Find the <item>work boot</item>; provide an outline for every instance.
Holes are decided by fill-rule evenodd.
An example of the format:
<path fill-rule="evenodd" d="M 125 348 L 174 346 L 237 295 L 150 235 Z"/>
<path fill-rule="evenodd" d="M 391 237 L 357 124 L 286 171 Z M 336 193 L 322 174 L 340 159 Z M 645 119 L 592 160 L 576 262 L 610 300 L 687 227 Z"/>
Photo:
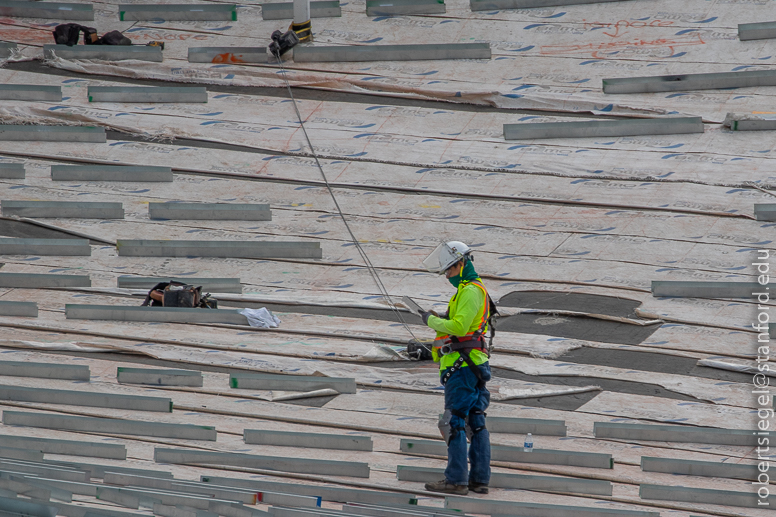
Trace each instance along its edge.
<path fill-rule="evenodd" d="M 425 486 L 426 490 L 435 492 L 439 492 L 457 495 L 468 495 L 468 487 L 465 485 L 456 485 L 448 483 L 446 479 L 444 479 L 439 481 L 431 483 L 426 483 Z"/>
<path fill-rule="evenodd" d="M 487 484 L 485 484 L 470 482 L 467 489 L 475 493 L 482 494 L 489 494 L 489 488 Z"/>

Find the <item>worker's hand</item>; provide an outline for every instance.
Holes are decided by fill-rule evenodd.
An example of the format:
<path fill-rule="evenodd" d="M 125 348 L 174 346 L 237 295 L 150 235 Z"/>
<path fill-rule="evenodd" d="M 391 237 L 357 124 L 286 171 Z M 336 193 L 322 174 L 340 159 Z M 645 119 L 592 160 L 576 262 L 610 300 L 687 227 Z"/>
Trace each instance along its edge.
<path fill-rule="evenodd" d="M 421 316 L 424 325 L 427 325 L 429 317 L 433 315 L 433 313 L 429 311 L 420 311 L 419 315 Z"/>

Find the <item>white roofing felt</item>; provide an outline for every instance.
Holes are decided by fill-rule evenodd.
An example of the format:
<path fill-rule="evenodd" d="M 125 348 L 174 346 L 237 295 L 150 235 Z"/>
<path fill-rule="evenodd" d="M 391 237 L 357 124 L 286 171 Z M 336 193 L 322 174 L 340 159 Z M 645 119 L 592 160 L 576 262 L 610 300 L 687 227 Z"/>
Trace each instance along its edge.
<path fill-rule="evenodd" d="M 638 0 L 515 10 L 471 11 L 467 0 L 448 0 L 445 14 L 368 18 L 363 0 L 342 2 L 342 18 L 313 18 L 314 46 L 488 42 L 492 59 L 472 60 L 295 64 L 291 53 L 282 63 L 245 64 L 227 52 L 210 63 L 187 63 L 188 49 L 198 47 L 267 47 L 272 30 L 285 29 L 290 20 L 262 20 L 260 3 L 240 4 L 234 21 L 119 21 L 118 1 L 93 3 L 98 33 L 121 30 L 136 44 L 165 41 L 164 62 L 47 59 L 66 76 L 18 63 L 43 58 L 42 45 L 52 43 L 52 20 L 13 18 L 0 19 L 0 40 L 19 44 L 0 72 L 0 84 L 60 86 L 62 101 L 0 101 L 0 124 L 99 126 L 111 131 L 107 143 L 0 141 L 0 163 L 24 163 L 25 179 L 0 179 L 0 200 L 122 202 L 125 219 L 42 219 L 30 222 L 93 238 L 90 257 L 2 255 L 0 272 L 89 274 L 91 287 L 48 289 L 0 289 L 0 301 L 38 302 L 39 318 L 0 316 L 0 360 L 89 365 L 91 382 L 0 376 L 0 384 L 172 398 L 175 410 L 168 414 L 0 400 L 0 409 L 216 426 L 217 442 L 94 434 L 0 425 L 0 434 L 125 444 L 127 461 L 49 455 L 45 458 L 167 471 L 186 481 L 206 475 L 395 490 L 418 494 L 422 505 L 444 505 L 420 484 L 396 479 L 397 466 L 444 467 L 445 460 L 400 452 L 400 438 L 438 439 L 436 420 L 444 405 L 435 368 L 428 363 L 407 362 L 399 353 L 410 336 L 432 337 L 424 326 L 350 316 L 348 312 L 388 308 L 337 212 L 285 90 L 285 77 L 298 90 L 297 107 L 340 207 L 394 302 L 408 295 L 424 306 L 442 309 L 453 290 L 443 278 L 422 271 L 421 260 L 443 239 L 462 240 L 475 248 L 476 265 L 495 301 L 516 290 L 603 295 L 640 302 L 634 325 L 658 319 L 665 323 L 639 345 L 629 345 L 547 335 L 499 332 L 494 344 L 491 416 L 564 420 L 568 437 L 533 436 L 536 448 L 612 454 L 614 469 L 494 461 L 494 471 L 611 481 L 613 497 L 492 489 L 487 499 L 690 516 L 768 516 L 768 509 L 640 499 L 640 483 L 754 493 L 751 481 L 642 472 L 641 456 L 742 464 L 758 460 L 753 447 L 665 442 L 629 442 L 594 438 L 595 421 L 755 429 L 760 405 L 742 373 L 757 367 L 756 300 L 740 299 L 653 298 L 651 281 L 756 281 L 755 252 L 773 249 L 773 223 L 755 221 L 754 204 L 773 203 L 773 131 L 733 131 L 724 120 L 772 117 L 776 86 L 605 95 L 602 79 L 684 74 L 774 70 L 776 40 L 738 41 L 736 25 L 773 19 L 773 3 L 766 0 Z M 243 294 L 215 294 L 225 308 L 268 305 L 289 307 L 279 328 L 65 319 L 65 304 L 140 305 L 144 292 L 116 288 L 118 276 L 240 278 Z M 118 256 L 116 240 L 304 241 L 321 243 L 323 259 L 166 258 Z M 694 134 L 505 141 L 503 124 L 597 120 L 619 117 L 664 118 L 702 116 L 705 132 Z M 162 465 L 153 462 L 155 446 L 369 463 L 370 479 L 252 469 Z M 311 394 L 229 388 L 228 370 L 356 378 L 358 393 L 338 395 L 319 407 L 290 404 L 284 397 L 309 398 Z M 136 86 L 134 79 L 152 79 L 155 86 L 190 82 L 209 87 L 207 104 L 89 102 L 88 86 Z M 149 202 L 269 203 L 272 221 L 151 220 Z M 370 435 L 374 451 L 329 451 L 244 444 L 244 429 Z M 174 171 L 173 183 L 51 181 L 52 164 L 166 166 Z M 118 385 L 117 366 L 204 369 L 203 388 Z M 566 353 L 583 350 L 649 353 L 660 368 L 636 361 L 626 367 L 578 362 Z M 672 362 L 697 360 L 719 372 L 710 378 L 674 372 Z M 583 397 L 576 410 L 551 409 L 553 397 Z M 525 436 L 498 433 L 493 444 L 520 446 Z M 91 496 L 74 496 L 74 505 L 108 508 Z M 571 316 L 547 311 L 547 326 Z M 521 405 L 519 399 L 540 398 L 548 407 Z M 612 321 L 583 307 L 593 321 Z"/>

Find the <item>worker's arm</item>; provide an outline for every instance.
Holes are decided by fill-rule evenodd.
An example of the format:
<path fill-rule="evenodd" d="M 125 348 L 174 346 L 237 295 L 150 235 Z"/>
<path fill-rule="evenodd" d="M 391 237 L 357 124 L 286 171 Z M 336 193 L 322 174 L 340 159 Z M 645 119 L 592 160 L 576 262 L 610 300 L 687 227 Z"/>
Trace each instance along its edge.
<path fill-rule="evenodd" d="M 467 334 L 475 318 L 479 316 L 483 306 L 484 300 L 484 294 L 481 289 L 474 285 L 468 285 L 461 290 L 455 314 L 451 315 L 450 319 L 445 319 L 431 315 L 428 319 L 428 326 L 440 333 L 458 336 L 463 336 Z"/>

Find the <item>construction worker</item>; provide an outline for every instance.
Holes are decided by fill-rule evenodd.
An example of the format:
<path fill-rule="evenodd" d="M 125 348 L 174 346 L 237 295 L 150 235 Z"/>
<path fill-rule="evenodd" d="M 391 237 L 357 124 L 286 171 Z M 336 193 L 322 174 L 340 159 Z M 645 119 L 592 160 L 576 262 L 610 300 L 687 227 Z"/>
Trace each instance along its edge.
<path fill-rule="evenodd" d="M 445 411 L 437 424 L 448 446 L 448 463 L 443 480 L 425 485 L 428 491 L 465 495 L 470 491 L 487 495 L 490 476 L 490 444 L 489 433 L 485 426 L 485 413 L 490 401 L 490 394 L 484 385 L 491 377 L 488 352 L 484 337 L 491 312 L 491 303 L 486 289 L 474 268 L 470 248 L 462 242 L 451 241 L 439 245 L 422 263 L 429 271 L 444 274 L 457 291 L 450 301 L 446 315 L 438 316 L 432 312 L 420 311 L 423 322 L 437 332 L 432 349 L 433 360 L 440 363 L 440 381 L 444 385 Z M 467 436 L 471 442 L 468 455 L 471 465 L 470 473 L 467 468 Z"/>

